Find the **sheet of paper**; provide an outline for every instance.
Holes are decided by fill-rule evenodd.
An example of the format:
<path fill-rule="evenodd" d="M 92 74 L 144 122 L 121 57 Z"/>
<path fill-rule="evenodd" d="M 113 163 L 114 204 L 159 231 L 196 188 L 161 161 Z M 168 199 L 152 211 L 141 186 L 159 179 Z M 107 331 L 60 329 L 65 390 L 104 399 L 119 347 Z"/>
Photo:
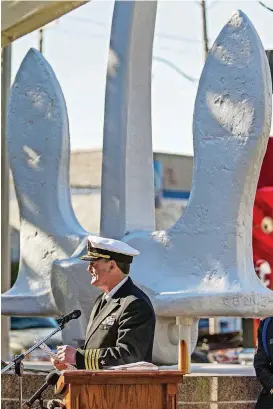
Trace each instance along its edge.
<path fill-rule="evenodd" d="M 57 355 L 44 343 L 43 343 L 38 347 L 41 349 L 45 352 L 52 358 L 56 360 L 58 360 Z M 74 366 L 69 364 L 65 364 L 69 370 L 78 370 Z M 40 340 L 36 339 L 35 338 L 35 343 L 36 343 Z"/>
<path fill-rule="evenodd" d="M 158 370 L 158 367 L 155 365 L 151 363 L 143 361 L 142 361 L 134 363 L 121 365 L 117 366 L 113 366 L 105 368 L 105 369 L 112 370 Z"/>

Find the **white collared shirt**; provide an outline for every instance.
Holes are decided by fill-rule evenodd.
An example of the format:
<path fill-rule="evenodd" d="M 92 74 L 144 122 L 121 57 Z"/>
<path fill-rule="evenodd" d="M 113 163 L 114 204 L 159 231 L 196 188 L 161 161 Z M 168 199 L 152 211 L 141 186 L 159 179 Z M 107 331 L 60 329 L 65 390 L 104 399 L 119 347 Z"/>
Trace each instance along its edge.
<path fill-rule="evenodd" d="M 126 277 L 117 284 L 108 294 L 104 295 L 105 300 L 108 302 L 119 289 L 120 288 L 122 287 L 124 283 L 128 280 L 128 276 Z"/>

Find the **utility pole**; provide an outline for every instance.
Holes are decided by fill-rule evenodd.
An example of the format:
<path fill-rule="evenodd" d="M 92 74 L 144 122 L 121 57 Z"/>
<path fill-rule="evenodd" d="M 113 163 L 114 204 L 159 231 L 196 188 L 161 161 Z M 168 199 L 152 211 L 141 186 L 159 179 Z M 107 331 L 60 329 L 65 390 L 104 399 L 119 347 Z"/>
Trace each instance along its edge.
<path fill-rule="evenodd" d="M 59 23 L 59 19 L 57 19 L 53 21 L 52 22 L 47 24 L 39 29 L 39 50 L 41 54 L 43 54 L 44 48 L 44 40 L 45 30 L 47 30 L 49 28 L 54 28 L 55 25 Z"/>
<path fill-rule="evenodd" d="M 207 56 L 209 50 L 208 43 L 207 24 L 206 11 L 207 11 L 206 6 L 206 2 L 205 0 L 201 0 L 202 15 L 203 31 L 203 35 L 204 49 L 205 58 L 206 60 Z"/>
<path fill-rule="evenodd" d="M 9 166 L 6 137 L 6 128 L 7 108 L 10 89 L 11 77 L 11 44 L 2 49 L 1 74 L 1 291 L 6 292 L 10 287 L 10 238 L 9 215 Z M 1 356 L 3 360 L 9 360 L 9 335 L 10 319 L 7 317 L 1 316 Z"/>
<path fill-rule="evenodd" d="M 41 28 L 39 30 L 39 50 L 43 55 L 43 42 L 44 30 L 45 29 Z"/>

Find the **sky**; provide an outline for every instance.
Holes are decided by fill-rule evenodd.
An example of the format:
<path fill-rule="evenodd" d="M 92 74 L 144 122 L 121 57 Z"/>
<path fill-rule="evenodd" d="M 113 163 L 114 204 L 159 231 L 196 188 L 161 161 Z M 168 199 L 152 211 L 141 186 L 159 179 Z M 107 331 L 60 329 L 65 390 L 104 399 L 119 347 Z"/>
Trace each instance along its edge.
<path fill-rule="evenodd" d="M 107 62 L 114 1 L 94 0 L 65 15 L 56 22 L 49 24 L 44 30 L 44 55 L 52 67 L 62 88 L 66 102 L 69 116 L 71 149 L 102 149 L 103 138 L 104 100 Z M 153 52 L 152 81 L 152 111 L 153 151 L 193 155 L 192 120 L 194 103 L 197 91 L 198 81 L 204 65 L 204 53 L 202 37 L 202 16 L 199 1 L 175 1 L 165 0 L 158 3 Z M 213 0 L 207 1 L 208 9 L 207 16 L 209 44 L 211 46 L 224 25 L 229 19 L 235 10 L 240 9 L 245 12 L 254 25 L 261 39 L 265 49 L 273 49 L 273 13 L 261 6 L 258 1 L 234 1 Z M 31 47 L 39 48 L 39 32 L 35 31 L 14 42 L 12 48 L 12 82 L 25 55 Z M 265 0 L 264 4 L 273 9 L 273 1 Z M 191 77 L 193 81 L 186 79 L 183 73 Z M 273 125 L 270 133 L 273 135 Z"/>

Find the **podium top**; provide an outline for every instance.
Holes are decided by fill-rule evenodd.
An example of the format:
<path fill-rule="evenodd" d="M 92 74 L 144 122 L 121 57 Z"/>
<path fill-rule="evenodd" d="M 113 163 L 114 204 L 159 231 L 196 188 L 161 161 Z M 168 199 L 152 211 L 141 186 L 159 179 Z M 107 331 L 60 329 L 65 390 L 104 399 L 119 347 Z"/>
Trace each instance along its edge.
<path fill-rule="evenodd" d="M 146 370 L 143 371 L 139 370 L 106 370 L 96 371 L 78 370 L 76 371 L 64 371 L 57 384 L 57 390 L 60 390 L 65 384 L 96 385 L 100 385 L 105 384 L 109 385 L 126 384 L 168 384 L 181 382 L 184 373 L 178 370 L 154 370 L 150 371 Z"/>

